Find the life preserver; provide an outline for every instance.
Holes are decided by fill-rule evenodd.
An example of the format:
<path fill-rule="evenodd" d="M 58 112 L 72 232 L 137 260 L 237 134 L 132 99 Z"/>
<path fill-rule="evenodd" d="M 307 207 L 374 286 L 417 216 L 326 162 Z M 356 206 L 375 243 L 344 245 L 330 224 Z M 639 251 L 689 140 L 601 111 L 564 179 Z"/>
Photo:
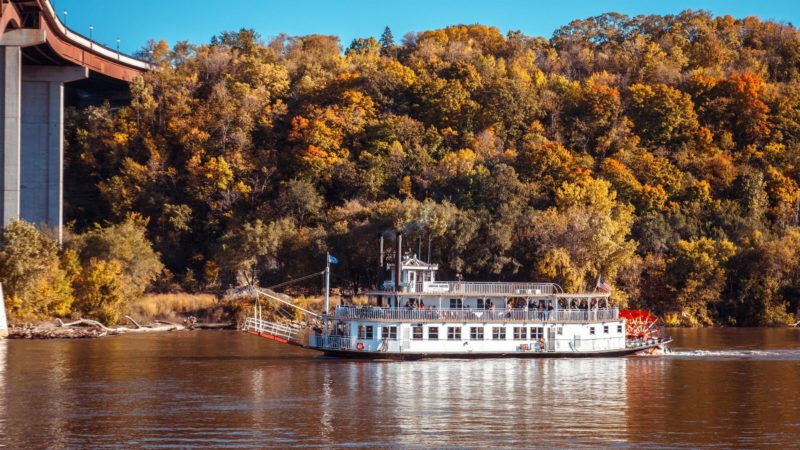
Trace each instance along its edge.
<path fill-rule="evenodd" d="M 360 351 L 364 350 L 364 344 L 362 342 L 358 342 L 356 345 L 356 349 Z"/>

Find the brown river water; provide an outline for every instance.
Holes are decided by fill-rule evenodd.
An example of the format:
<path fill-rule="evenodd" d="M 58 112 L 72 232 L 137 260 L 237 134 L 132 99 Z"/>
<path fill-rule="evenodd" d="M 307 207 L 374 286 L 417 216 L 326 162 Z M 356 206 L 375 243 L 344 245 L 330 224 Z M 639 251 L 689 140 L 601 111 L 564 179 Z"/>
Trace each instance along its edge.
<path fill-rule="evenodd" d="M 9 448 L 252 448 L 300 446 L 407 447 L 702 447 L 796 447 L 800 444 L 800 329 L 708 329 L 700 330 L 672 330 L 674 353 L 665 356 L 587 359 L 376 361 L 354 361 L 320 357 L 314 352 L 231 331 L 182 332 L 74 341 L 0 341 L 0 445 Z"/>

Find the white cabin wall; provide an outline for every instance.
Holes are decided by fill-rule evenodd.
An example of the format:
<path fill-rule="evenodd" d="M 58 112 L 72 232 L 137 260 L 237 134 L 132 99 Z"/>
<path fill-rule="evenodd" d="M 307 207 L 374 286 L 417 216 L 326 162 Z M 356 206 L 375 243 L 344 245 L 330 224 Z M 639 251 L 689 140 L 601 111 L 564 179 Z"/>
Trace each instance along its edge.
<path fill-rule="evenodd" d="M 595 323 L 552 323 L 530 322 L 505 323 L 475 322 L 449 323 L 445 322 L 431 323 L 423 323 L 423 340 L 413 340 L 413 327 L 416 323 L 367 322 L 349 321 L 349 329 L 354 349 L 357 342 L 364 343 L 364 351 L 381 351 L 385 327 L 397 326 L 397 338 L 386 342 L 383 351 L 394 352 L 429 353 L 496 352 L 511 353 L 520 351 L 520 344 L 527 344 L 530 349 L 536 348 L 537 339 L 531 338 L 531 327 L 542 327 L 546 349 L 549 338 L 549 329 L 554 329 L 554 350 L 558 352 L 593 351 L 620 349 L 625 349 L 625 332 L 623 319 Z M 447 340 L 447 328 L 455 326 L 461 327 L 461 339 L 451 341 Z M 360 325 L 373 327 L 372 339 L 359 339 L 358 329 Z M 484 340 L 470 340 L 470 327 L 483 327 Z M 506 340 L 492 340 L 492 327 L 501 327 L 505 329 Z M 527 339 L 521 340 L 514 339 L 514 327 L 525 327 L 527 331 Z M 430 327 L 439 327 L 439 340 L 428 340 Z M 609 334 L 603 333 L 603 326 L 609 326 Z M 590 334 L 590 327 L 595 327 L 595 335 Z M 578 348 L 574 347 L 578 336 Z M 556 332 L 560 328 L 562 333 Z"/>

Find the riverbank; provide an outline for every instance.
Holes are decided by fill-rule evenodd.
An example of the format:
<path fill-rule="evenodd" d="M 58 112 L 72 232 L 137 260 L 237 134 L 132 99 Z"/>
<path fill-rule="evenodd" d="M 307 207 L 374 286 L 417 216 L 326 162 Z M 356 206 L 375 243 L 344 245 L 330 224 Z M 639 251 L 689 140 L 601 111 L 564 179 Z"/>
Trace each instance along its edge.
<path fill-rule="evenodd" d="M 189 317 L 181 323 L 176 323 L 164 321 L 157 321 L 153 323 L 141 324 L 129 317 L 127 318 L 131 325 L 110 327 L 90 319 L 80 319 L 73 321 L 65 322 L 60 319 L 33 324 L 29 323 L 20 325 L 14 324 L 9 327 L 8 339 L 78 339 L 95 338 L 133 333 L 150 333 L 195 330 L 237 329 L 237 322 L 207 323 L 198 323 L 194 317 Z"/>
<path fill-rule="evenodd" d="M 59 318 L 42 318 L 28 321 L 12 320 L 9 326 L 9 339 L 86 339 L 132 333 L 145 333 L 200 330 L 237 329 L 253 311 L 254 299 L 246 296 L 231 296 L 227 298 L 219 298 L 211 294 L 169 293 L 167 294 L 150 294 L 131 302 L 121 323 L 117 324 L 110 324 L 83 317 Z M 283 321 L 303 320 L 306 318 L 296 316 L 295 311 L 270 301 L 262 301 L 262 315 L 270 320 Z M 291 299 L 294 304 L 313 311 L 322 311 L 324 303 L 324 296 L 299 296 Z M 301 322 L 307 326 L 311 324 L 305 322 Z"/>

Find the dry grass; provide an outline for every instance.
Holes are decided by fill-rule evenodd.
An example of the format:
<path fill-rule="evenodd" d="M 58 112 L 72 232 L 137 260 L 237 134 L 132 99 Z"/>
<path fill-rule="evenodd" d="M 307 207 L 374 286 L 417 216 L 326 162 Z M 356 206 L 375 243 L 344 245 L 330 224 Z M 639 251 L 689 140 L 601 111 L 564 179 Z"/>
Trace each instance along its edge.
<path fill-rule="evenodd" d="M 186 315 L 195 314 L 199 312 L 216 306 L 218 302 L 214 295 L 207 294 L 170 293 L 172 294 L 150 294 L 132 302 L 130 306 L 131 312 L 131 316 L 141 319 L 163 319 L 167 320 Z"/>
<path fill-rule="evenodd" d="M 170 293 L 172 294 L 150 294 L 131 302 L 129 314 L 135 319 L 144 321 L 165 320 L 179 322 L 189 316 L 196 316 L 200 321 L 213 322 L 225 322 L 237 320 L 241 320 L 243 316 L 251 313 L 252 299 L 225 300 L 220 301 L 210 294 Z M 324 296 L 320 295 L 307 296 L 296 295 L 291 297 L 290 301 L 296 305 L 318 313 L 322 312 L 324 308 Z M 365 305 L 367 300 L 363 295 L 347 300 L 348 304 Z M 287 307 L 285 311 L 294 314 L 296 320 L 306 320 L 305 314 Z M 330 302 L 332 308 L 341 304 L 341 297 L 337 295 L 331 295 Z M 271 310 L 276 311 L 280 305 L 276 302 L 264 299 L 265 304 Z"/>
<path fill-rule="evenodd" d="M 293 303 L 315 312 L 322 312 L 324 308 L 324 295 L 319 295 L 317 296 L 295 297 L 292 299 Z M 363 305 L 367 304 L 367 296 L 358 296 L 351 299 L 347 299 L 347 304 Z M 341 297 L 331 295 L 330 300 L 331 309 L 332 308 L 341 304 Z"/>

